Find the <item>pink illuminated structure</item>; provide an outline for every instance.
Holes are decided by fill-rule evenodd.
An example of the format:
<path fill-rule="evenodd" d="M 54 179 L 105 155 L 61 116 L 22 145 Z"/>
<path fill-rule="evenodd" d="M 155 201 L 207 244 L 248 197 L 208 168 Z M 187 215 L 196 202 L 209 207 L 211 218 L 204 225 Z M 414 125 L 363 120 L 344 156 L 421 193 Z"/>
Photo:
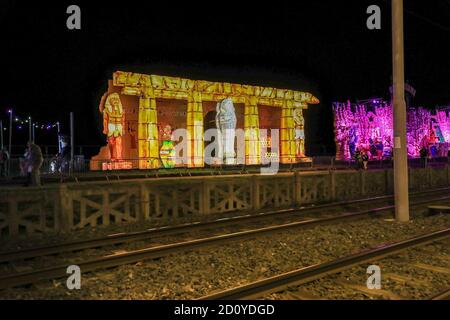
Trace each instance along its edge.
<path fill-rule="evenodd" d="M 380 99 L 375 99 L 361 103 L 353 104 L 349 101 L 345 103 L 333 103 L 336 149 L 336 160 L 347 160 L 352 158 L 357 150 L 367 154 L 373 160 L 391 159 L 392 155 L 393 141 L 393 110 L 391 104 Z M 409 108 L 407 112 L 407 148 L 409 157 L 419 157 L 421 148 L 426 148 L 430 156 L 436 157 L 441 156 L 447 156 L 450 143 L 450 107 L 442 107 L 432 111 L 420 107 L 418 108 Z"/>

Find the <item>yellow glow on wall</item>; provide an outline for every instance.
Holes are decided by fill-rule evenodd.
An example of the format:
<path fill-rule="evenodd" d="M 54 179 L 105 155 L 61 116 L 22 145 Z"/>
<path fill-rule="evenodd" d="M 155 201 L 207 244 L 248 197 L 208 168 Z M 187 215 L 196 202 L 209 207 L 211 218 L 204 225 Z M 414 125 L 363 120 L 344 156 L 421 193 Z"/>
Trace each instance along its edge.
<path fill-rule="evenodd" d="M 301 142 L 295 141 L 298 119 L 303 120 L 302 112 L 295 112 L 296 117 L 294 122 L 294 110 L 307 108 L 308 104 L 318 104 L 319 100 L 310 93 L 298 91 L 268 87 L 215 82 L 157 75 L 148 75 L 136 73 L 118 71 L 113 74 L 112 86 L 121 87 L 121 95 L 139 96 L 138 132 L 137 136 L 138 144 L 139 168 L 148 169 L 160 167 L 159 158 L 158 122 L 156 104 L 156 99 L 174 99 L 187 101 L 186 121 L 188 136 L 187 162 L 185 165 L 189 167 L 204 167 L 203 112 L 203 101 L 210 101 L 216 102 L 229 98 L 235 103 L 244 104 L 245 160 L 246 164 L 261 164 L 259 111 L 257 106 L 262 105 L 281 108 L 280 131 L 280 162 L 285 163 L 291 163 L 298 162 L 299 148 L 304 150 L 304 138 Z"/>

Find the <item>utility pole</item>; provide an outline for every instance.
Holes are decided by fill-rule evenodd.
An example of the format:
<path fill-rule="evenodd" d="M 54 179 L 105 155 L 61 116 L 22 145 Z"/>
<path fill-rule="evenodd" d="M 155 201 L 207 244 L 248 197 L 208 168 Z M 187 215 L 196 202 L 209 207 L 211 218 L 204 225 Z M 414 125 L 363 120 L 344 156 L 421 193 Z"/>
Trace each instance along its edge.
<path fill-rule="evenodd" d="M 11 109 L 8 110 L 9 116 L 9 141 L 8 150 L 10 158 L 12 156 L 11 151 L 12 153 L 12 128 L 13 114 L 13 110 Z"/>
<path fill-rule="evenodd" d="M 58 153 L 61 153 L 61 148 L 60 133 L 60 125 L 59 121 L 57 121 L 56 126 L 57 126 L 57 130 L 58 144 Z"/>
<path fill-rule="evenodd" d="M 3 122 L 4 121 L 0 120 L 0 136 L 1 144 L 1 148 L 2 150 L 4 146 L 3 133 Z"/>
<path fill-rule="evenodd" d="M 74 168 L 74 113 L 72 112 L 70 112 L 70 145 L 71 147 L 70 152 L 71 152 L 70 156 L 71 162 L 70 160 L 71 166 L 71 172 L 73 172 Z"/>
<path fill-rule="evenodd" d="M 408 173 L 407 152 L 406 147 L 407 143 L 406 134 L 406 106 L 404 94 L 404 45 L 403 22 L 403 0 L 392 0 L 392 46 L 393 50 L 392 54 L 393 62 L 393 92 L 394 124 L 394 183 L 395 205 L 395 216 L 397 221 L 405 222 L 409 221 L 409 205 L 408 182 Z"/>
<path fill-rule="evenodd" d="M 29 127 L 29 137 L 28 141 L 32 141 L 32 122 L 31 115 L 28 119 Z"/>
<path fill-rule="evenodd" d="M 8 110 L 9 114 L 9 142 L 8 149 L 9 157 L 11 160 L 12 154 L 12 129 L 13 113 L 13 109 L 10 109 Z M 8 177 L 10 173 L 11 164 L 11 161 L 9 160 L 7 165 L 8 167 L 7 166 Z"/>

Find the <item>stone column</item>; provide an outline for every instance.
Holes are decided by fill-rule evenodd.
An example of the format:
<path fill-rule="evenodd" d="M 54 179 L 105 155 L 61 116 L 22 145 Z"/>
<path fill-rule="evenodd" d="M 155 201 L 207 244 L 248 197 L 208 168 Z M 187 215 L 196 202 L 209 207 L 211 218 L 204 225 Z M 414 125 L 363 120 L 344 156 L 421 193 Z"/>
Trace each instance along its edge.
<path fill-rule="evenodd" d="M 245 101 L 244 118 L 245 144 L 245 164 L 250 165 L 256 165 L 261 163 L 260 154 L 260 140 L 259 117 L 257 103 L 257 97 L 251 96 Z"/>
<path fill-rule="evenodd" d="M 203 113 L 201 92 L 194 91 L 188 95 L 187 116 L 187 129 L 188 135 L 187 140 L 188 144 L 187 151 L 187 167 L 204 167 L 204 145 L 203 136 L 204 132 L 203 123 Z"/>
<path fill-rule="evenodd" d="M 297 129 L 302 131 L 303 133 L 303 139 L 301 139 L 295 140 L 296 144 L 296 157 L 300 158 L 301 157 L 305 157 L 305 136 L 304 125 L 303 108 L 301 107 L 296 107 L 298 108 L 294 109 L 297 114 L 299 123 L 294 123 L 295 127 L 294 129 Z M 294 131 L 294 140 L 295 138 L 295 130 Z"/>
<path fill-rule="evenodd" d="M 285 100 L 282 107 L 280 133 L 280 144 L 281 142 L 280 151 L 280 163 L 295 163 L 296 161 L 295 131 L 293 113 L 294 110 L 292 101 Z"/>
<path fill-rule="evenodd" d="M 156 101 L 152 87 L 145 87 L 139 100 L 139 112 L 138 131 L 139 169 L 150 169 L 159 168 L 159 148 L 158 133 L 157 118 Z"/>

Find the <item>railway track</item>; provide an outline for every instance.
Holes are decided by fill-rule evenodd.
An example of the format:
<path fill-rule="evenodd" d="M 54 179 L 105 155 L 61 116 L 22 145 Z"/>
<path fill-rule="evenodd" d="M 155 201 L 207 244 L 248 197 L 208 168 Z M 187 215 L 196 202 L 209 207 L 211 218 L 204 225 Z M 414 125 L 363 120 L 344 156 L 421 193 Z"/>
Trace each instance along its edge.
<path fill-rule="evenodd" d="M 274 225 L 266 227 L 196 239 L 126 252 L 107 255 L 96 258 L 75 263 L 85 272 L 115 267 L 126 264 L 130 264 L 145 260 L 160 258 L 175 253 L 228 243 L 228 242 L 253 238 L 296 228 L 304 228 L 356 219 L 393 210 L 394 206 L 390 205 L 319 219 L 320 218 Z M 16 259 L 24 259 L 82 249 L 91 248 L 130 241 L 135 241 L 163 235 L 192 231 L 192 228 L 208 228 L 234 224 L 238 221 L 250 221 L 256 217 L 252 215 L 210 222 L 164 228 L 129 234 L 118 235 L 110 239 L 109 237 L 30 249 L 22 251 L 5 253 L 0 256 L 0 261 L 7 262 Z M 71 262 L 27 272 L 17 272 L 0 276 L 0 289 L 30 284 L 39 280 L 54 279 L 66 276 L 67 267 Z M 301 212 L 310 208 L 294 209 L 279 210 L 260 214 L 274 217 L 284 213 Z M 411 206 L 418 206 L 435 201 L 449 200 L 450 196 L 446 196 L 414 202 Z M 383 196 L 370 199 L 364 199 L 348 202 L 342 202 L 339 204 L 373 201 L 377 199 L 386 199 L 391 196 Z M 325 204 L 327 205 L 316 206 L 312 209 L 326 208 L 337 204 Z M 420 194 L 421 196 L 429 192 Z"/>
<path fill-rule="evenodd" d="M 335 207 L 359 204 L 392 199 L 393 195 L 386 195 L 375 197 L 346 201 L 336 202 L 297 208 L 293 208 L 267 211 L 255 214 L 244 215 L 204 222 L 198 222 L 173 226 L 148 229 L 143 231 L 115 234 L 97 238 L 43 246 L 18 250 L 0 252 L 0 263 L 4 263 L 24 259 L 30 259 L 44 256 L 61 254 L 67 252 L 77 251 L 114 245 L 157 238 L 165 236 L 175 235 L 197 231 L 238 225 L 250 222 L 255 222 L 277 218 L 291 218 L 297 215 Z M 312 226 L 325 223 L 330 223 L 340 219 L 350 219 L 359 217 L 363 215 L 379 213 L 385 211 L 391 210 L 394 206 L 383 207 L 361 211 L 353 215 L 349 213 L 342 215 L 342 218 L 336 216 L 329 219 L 311 219 L 301 223 L 300 226 Z M 424 196 L 430 194 L 450 191 L 450 188 L 441 188 L 419 192 L 411 193 L 411 197 Z M 440 201 L 450 199 L 450 196 L 444 196 L 431 200 L 427 199 L 424 201 L 411 204 L 411 206 L 416 206 L 428 203 L 431 201 Z"/>
<path fill-rule="evenodd" d="M 225 300 L 248 299 L 254 299 L 263 297 L 273 293 L 282 292 L 286 289 L 312 282 L 312 281 L 330 276 L 359 265 L 390 256 L 415 247 L 416 247 L 450 238 L 450 227 L 445 229 L 415 237 L 407 240 L 394 243 L 381 245 L 375 248 L 323 263 L 306 267 L 257 281 L 249 284 L 226 290 L 202 297 L 200 300 Z M 450 295 L 450 288 L 431 298 L 435 300 L 444 299 L 448 299 Z"/>
<path fill-rule="evenodd" d="M 444 290 L 438 294 L 430 298 L 432 299 L 429 300 L 450 300 L 450 288 Z"/>

